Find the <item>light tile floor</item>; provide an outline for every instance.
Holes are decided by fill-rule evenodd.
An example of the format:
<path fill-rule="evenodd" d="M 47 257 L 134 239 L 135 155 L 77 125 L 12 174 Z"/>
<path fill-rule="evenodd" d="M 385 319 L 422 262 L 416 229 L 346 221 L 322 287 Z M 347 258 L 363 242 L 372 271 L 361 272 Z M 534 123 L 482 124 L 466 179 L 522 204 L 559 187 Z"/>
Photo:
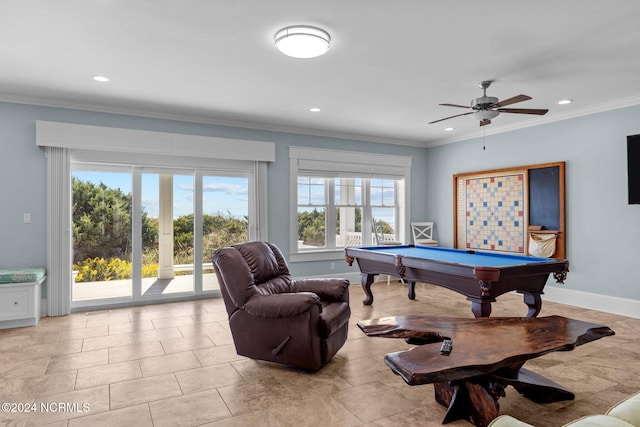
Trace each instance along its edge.
<path fill-rule="evenodd" d="M 13 403 L 18 412 L 0 412 L 0 425 L 33 426 L 320 426 L 439 426 L 446 409 L 434 401 L 432 385 L 409 387 L 384 364 L 383 355 L 410 347 L 402 340 L 365 337 L 356 326 L 357 320 L 404 314 L 427 314 L 472 317 L 469 302 L 459 294 L 434 286 L 417 284 L 417 300 L 409 301 L 406 296 L 406 286 L 398 282 L 374 284 L 374 306 L 362 306 L 363 292 L 357 283 L 350 288 L 352 313 L 348 341 L 329 364 L 316 374 L 274 364 L 246 359 L 235 354 L 222 299 L 213 299 L 73 314 L 68 316 L 43 318 L 37 326 L 0 331 L 0 402 Z M 534 404 L 509 387 L 506 397 L 499 400 L 502 413 L 510 414 L 537 426 L 557 426 L 584 415 L 601 412 L 640 388 L 640 320 L 544 301 L 541 316 L 556 314 L 610 326 L 617 334 L 566 352 L 556 352 L 528 362 L 527 367 L 560 383 L 576 393 L 576 400 L 544 405 Z M 493 304 L 493 316 L 521 316 L 527 312 L 519 294 L 507 294 Z M 449 426 L 468 426 L 466 421 L 456 421 Z"/>

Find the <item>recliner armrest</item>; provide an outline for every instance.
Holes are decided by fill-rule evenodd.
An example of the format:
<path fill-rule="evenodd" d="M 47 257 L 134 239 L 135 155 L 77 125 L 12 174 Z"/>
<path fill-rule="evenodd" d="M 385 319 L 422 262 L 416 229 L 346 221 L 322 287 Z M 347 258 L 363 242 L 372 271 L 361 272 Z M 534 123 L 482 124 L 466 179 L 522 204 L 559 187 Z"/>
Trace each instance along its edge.
<path fill-rule="evenodd" d="M 280 318 L 293 317 L 303 313 L 309 310 L 314 306 L 318 305 L 320 312 L 322 309 L 319 297 L 313 293 L 309 292 L 300 292 L 296 293 L 286 293 L 266 295 L 257 295 L 253 296 L 247 300 L 243 308 L 250 315 L 269 318 Z"/>
<path fill-rule="evenodd" d="M 296 291 L 307 292 L 314 292 L 323 301 L 349 302 L 349 294 L 348 290 L 350 282 L 346 279 L 338 278 L 310 278 L 306 279 L 293 280 L 293 287 Z"/>

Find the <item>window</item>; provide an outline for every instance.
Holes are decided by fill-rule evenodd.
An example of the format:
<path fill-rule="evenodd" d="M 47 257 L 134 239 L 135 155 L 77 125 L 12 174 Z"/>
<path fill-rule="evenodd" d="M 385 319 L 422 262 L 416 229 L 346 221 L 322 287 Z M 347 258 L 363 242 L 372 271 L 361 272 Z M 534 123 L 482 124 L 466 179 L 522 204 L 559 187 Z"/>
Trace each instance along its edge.
<path fill-rule="evenodd" d="M 326 214 L 329 208 L 326 185 L 328 181 L 324 178 L 312 177 L 305 177 L 299 176 L 297 185 L 298 193 L 297 197 L 298 199 L 298 244 L 299 248 L 321 248 L 327 246 L 326 231 Z"/>
<path fill-rule="evenodd" d="M 407 157 L 290 147 L 291 182 L 291 261 L 341 258 L 344 246 L 360 246 L 373 244 L 372 235 L 372 224 L 374 220 L 382 225 L 383 232 L 396 240 L 404 241 L 408 199 L 408 183 L 411 159 Z"/>
<path fill-rule="evenodd" d="M 397 194 L 396 188 L 399 184 L 394 181 L 396 180 L 375 178 L 370 180 L 370 200 L 372 221 L 375 221 L 386 240 L 403 241 L 396 232 L 397 212 L 396 194 Z"/>
<path fill-rule="evenodd" d="M 335 190 L 336 220 L 335 234 L 336 247 L 354 246 L 358 246 L 362 245 L 362 221 L 363 215 L 362 194 L 363 182 L 367 181 L 360 178 L 335 178 L 334 186 Z"/>

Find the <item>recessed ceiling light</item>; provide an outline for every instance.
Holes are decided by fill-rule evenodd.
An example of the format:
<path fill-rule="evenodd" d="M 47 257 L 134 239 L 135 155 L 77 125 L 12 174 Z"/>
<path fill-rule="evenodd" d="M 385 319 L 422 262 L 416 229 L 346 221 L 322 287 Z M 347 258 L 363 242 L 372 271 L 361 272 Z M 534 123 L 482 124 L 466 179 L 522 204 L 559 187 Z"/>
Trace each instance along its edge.
<path fill-rule="evenodd" d="M 450 132 L 454 130 L 456 128 L 450 127 L 443 129 L 448 132 Z"/>
<path fill-rule="evenodd" d="M 314 112 L 320 112 L 321 110 L 321 109 L 317 107 L 313 107 L 312 109 L 311 107 L 309 111 Z"/>
<path fill-rule="evenodd" d="M 100 75 L 96 75 L 92 77 L 95 81 L 100 82 L 109 82 L 110 80 L 108 77 Z"/>
<path fill-rule="evenodd" d="M 573 100 L 569 99 L 564 99 L 557 102 L 560 105 L 564 105 L 569 104 L 573 102 Z"/>
<path fill-rule="evenodd" d="M 316 27 L 301 25 L 296 25 L 283 28 L 276 33 L 274 39 L 274 43 L 279 51 L 288 56 L 299 58 L 313 58 L 325 54 L 329 48 L 331 39 L 329 34 L 325 31 Z"/>

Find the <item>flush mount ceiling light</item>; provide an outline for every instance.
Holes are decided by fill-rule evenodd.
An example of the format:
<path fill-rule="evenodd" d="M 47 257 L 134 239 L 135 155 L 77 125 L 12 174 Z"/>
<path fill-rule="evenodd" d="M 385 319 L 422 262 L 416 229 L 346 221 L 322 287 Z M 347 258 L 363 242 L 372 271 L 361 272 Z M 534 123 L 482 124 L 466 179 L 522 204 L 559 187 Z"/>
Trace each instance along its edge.
<path fill-rule="evenodd" d="M 320 28 L 309 26 L 298 25 L 286 27 L 280 30 L 275 34 L 274 41 L 275 45 L 279 51 L 288 56 L 299 58 L 313 58 L 325 54 L 329 48 L 331 39 L 329 34 Z"/>

